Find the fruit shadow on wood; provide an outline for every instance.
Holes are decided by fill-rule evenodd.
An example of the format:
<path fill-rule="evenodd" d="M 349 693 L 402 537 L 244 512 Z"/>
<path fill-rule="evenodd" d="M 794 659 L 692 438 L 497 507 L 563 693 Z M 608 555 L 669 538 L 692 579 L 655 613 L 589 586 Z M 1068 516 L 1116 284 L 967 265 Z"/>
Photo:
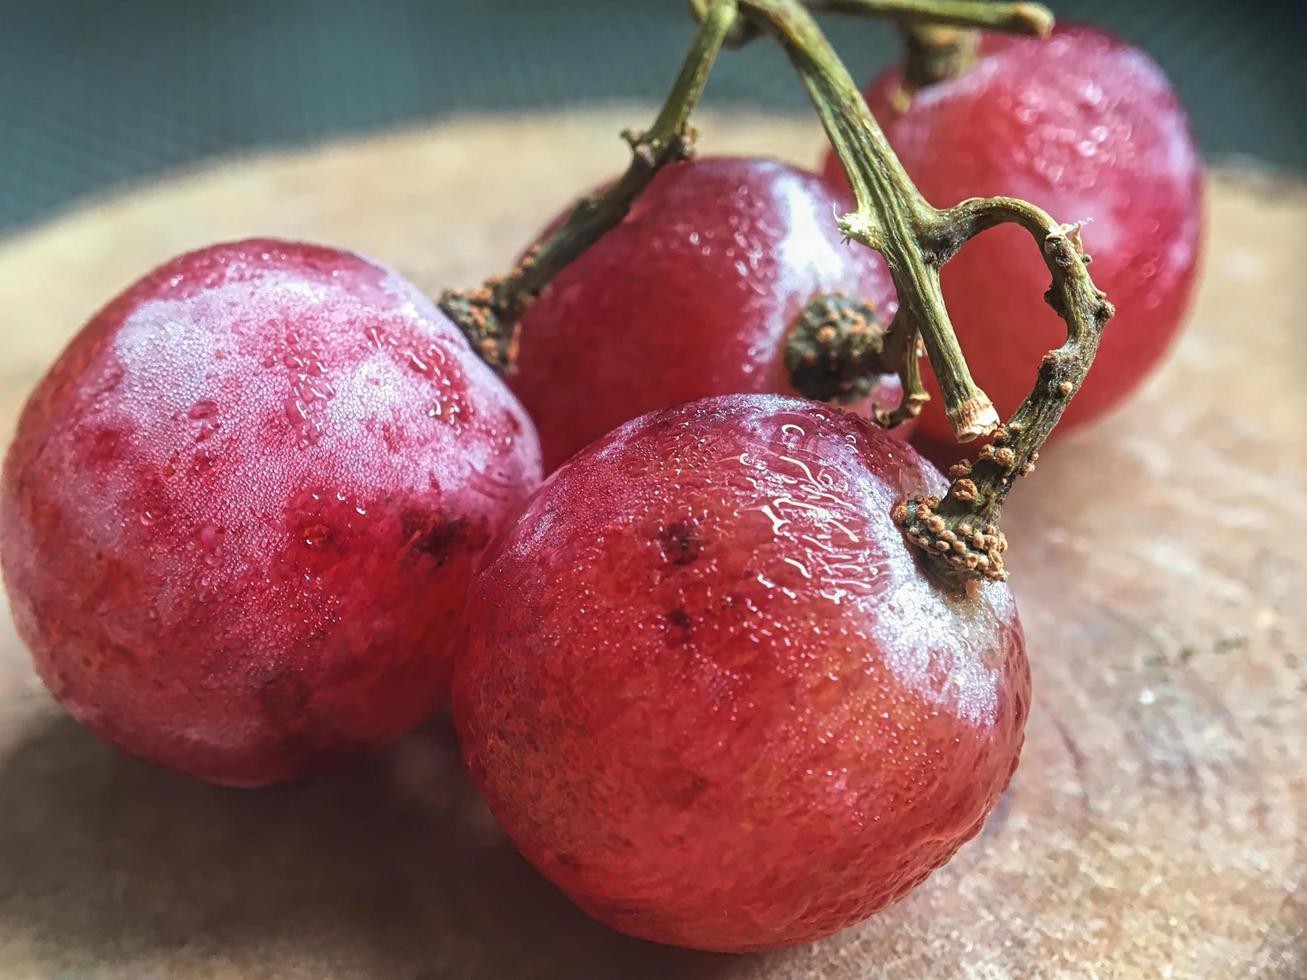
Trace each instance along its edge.
<path fill-rule="evenodd" d="M 9 830 L 0 840 L 0 916 L 11 939 L 21 936 L 37 948 L 32 961 L 52 970 L 105 969 L 146 961 L 183 974 L 225 961 L 236 975 L 258 974 L 296 949 L 305 975 L 363 976 L 445 978 L 647 977 L 726 978 L 746 959 L 690 952 L 631 940 L 594 923 L 533 872 L 508 843 L 461 773 L 448 721 L 437 720 L 391 751 L 298 786 L 247 793 L 200 784 L 126 757 L 47 708 L 25 721 L 26 734 L 0 764 L 0 788 Z"/>

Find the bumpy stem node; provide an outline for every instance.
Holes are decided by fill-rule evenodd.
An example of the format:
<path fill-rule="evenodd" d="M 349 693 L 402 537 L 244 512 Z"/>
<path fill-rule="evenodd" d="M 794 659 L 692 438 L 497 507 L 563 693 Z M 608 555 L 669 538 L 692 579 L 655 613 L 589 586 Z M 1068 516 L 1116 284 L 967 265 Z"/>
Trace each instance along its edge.
<path fill-rule="evenodd" d="M 822 293 L 815 296 L 805 307 L 786 340 L 784 357 L 791 381 L 796 390 L 807 397 L 823 401 L 853 402 L 869 394 L 877 377 L 890 371 L 883 361 L 885 326 L 872 305 L 842 293 Z"/>

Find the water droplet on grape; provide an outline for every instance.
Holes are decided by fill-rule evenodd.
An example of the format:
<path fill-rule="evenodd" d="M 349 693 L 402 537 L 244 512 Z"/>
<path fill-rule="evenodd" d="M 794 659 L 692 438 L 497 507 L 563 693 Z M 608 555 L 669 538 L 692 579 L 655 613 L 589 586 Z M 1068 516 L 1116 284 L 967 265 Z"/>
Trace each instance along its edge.
<path fill-rule="evenodd" d="M 806 579 L 812 579 L 812 574 L 806 565 L 795 559 L 787 556 L 783 558 L 783 561 L 793 567 Z"/>

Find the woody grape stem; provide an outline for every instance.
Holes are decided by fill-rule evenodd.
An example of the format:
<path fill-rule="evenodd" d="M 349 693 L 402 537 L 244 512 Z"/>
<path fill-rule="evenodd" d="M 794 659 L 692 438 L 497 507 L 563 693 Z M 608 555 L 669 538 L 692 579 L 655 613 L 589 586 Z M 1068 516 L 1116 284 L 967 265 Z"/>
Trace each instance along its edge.
<path fill-rule="evenodd" d="M 961 463 L 950 470 L 951 483 L 945 498 L 910 499 L 896 506 L 893 517 L 941 580 L 960 585 L 970 580 L 1006 578 L 1002 555 L 1008 545 L 997 524 L 1002 505 L 1017 477 L 1032 470 L 1041 445 L 1084 380 L 1113 309 L 1088 274 L 1077 225 L 1061 225 L 1033 204 L 1010 197 L 976 198 L 942 210 L 927 204 L 894 154 L 851 77 L 804 6 L 797 0 L 739 0 L 740 14 L 777 36 L 805 85 L 854 192 L 857 210 L 839 220 L 844 234 L 882 252 L 890 268 L 901 305 L 877 357 L 893 368 L 895 358 L 915 358 L 915 338 L 919 333 L 944 394 L 947 414 L 960 441 L 991 433 L 995 436 L 974 464 Z M 1006 425 L 999 428 L 992 404 L 972 381 L 942 300 L 939 270 L 977 233 L 1003 223 L 1017 223 L 1033 236 L 1053 280 L 1045 298 L 1067 325 L 1066 342 L 1043 357 L 1034 387 Z M 905 402 L 920 395 L 920 379 L 904 372 Z"/>
<path fill-rule="evenodd" d="M 448 289 L 440 295 L 439 306 L 460 328 L 481 357 L 500 372 L 512 370 L 519 320 L 533 300 L 558 272 L 625 217 L 635 200 L 664 164 L 691 156 L 695 133 L 688 120 L 701 95 L 712 66 L 736 20 L 736 0 L 717 0 L 706 10 L 667 99 L 650 128 L 642 133 L 622 133 L 632 149 L 632 160 L 623 175 L 605 189 L 580 201 L 561 225 L 527 253 L 505 277 L 493 277 L 471 290 Z"/>

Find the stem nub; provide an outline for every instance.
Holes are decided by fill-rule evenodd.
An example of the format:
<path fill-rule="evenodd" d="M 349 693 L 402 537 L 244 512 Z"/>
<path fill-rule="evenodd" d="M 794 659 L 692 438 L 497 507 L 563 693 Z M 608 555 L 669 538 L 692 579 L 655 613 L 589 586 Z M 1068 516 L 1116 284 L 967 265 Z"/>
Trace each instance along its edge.
<path fill-rule="evenodd" d="M 885 327 L 872 305 L 842 293 L 822 293 L 813 297 L 805 307 L 786 339 L 784 356 L 791 383 L 798 392 L 806 397 L 822 401 L 853 402 L 869 394 L 878 376 L 890 372 L 884 360 Z"/>
<path fill-rule="evenodd" d="M 979 34 L 973 30 L 927 24 L 904 24 L 901 31 L 905 47 L 904 65 L 902 74 L 905 96 L 931 84 L 958 76 L 975 62 L 979 41 Z"/>

